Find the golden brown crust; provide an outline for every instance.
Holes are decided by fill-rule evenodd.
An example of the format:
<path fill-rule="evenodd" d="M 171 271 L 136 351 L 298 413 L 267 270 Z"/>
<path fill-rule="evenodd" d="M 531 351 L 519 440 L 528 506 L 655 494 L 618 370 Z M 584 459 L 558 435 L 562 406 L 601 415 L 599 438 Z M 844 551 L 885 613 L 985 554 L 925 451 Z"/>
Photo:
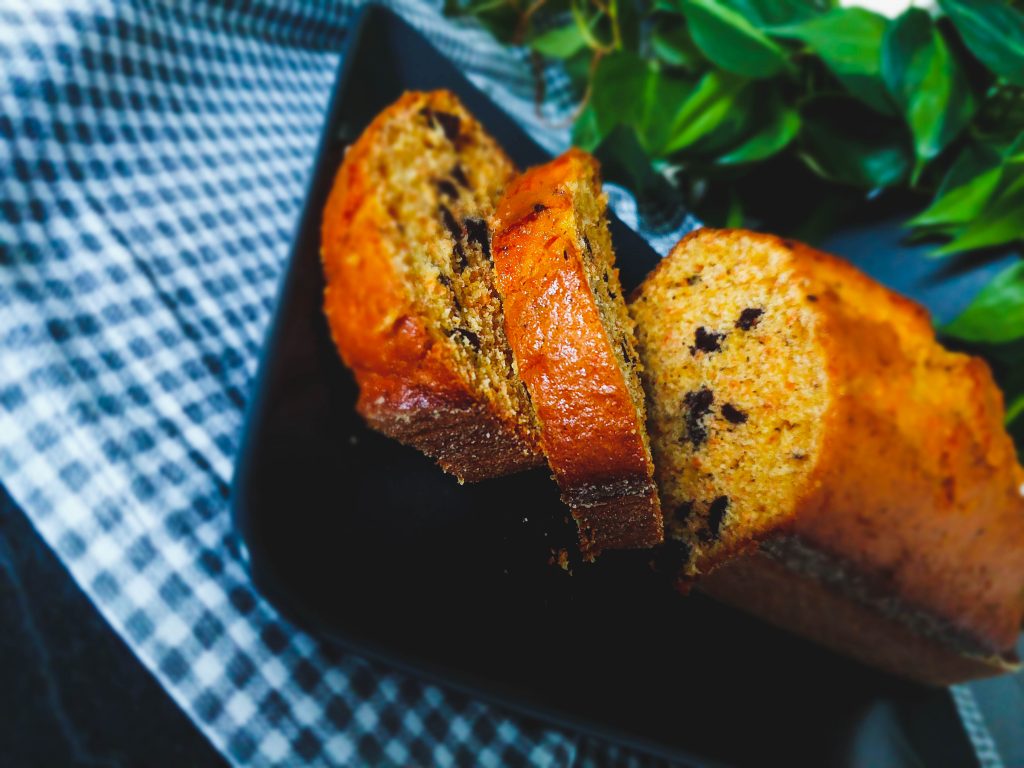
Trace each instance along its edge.
<path fill-rule="evenodd" d="M 371 426 L 436 458 L 444 469 L 466 480 L 477 480 L 541 465 L 544 461 L 534 436 L 475 396 L 437 332 L 418 308 L 394 265 L 393 217 L 382 202 L 371 162 L 385 122 L 415 114 L 425 108 L 460 116 L 465 131 L 483 131 L 450 92 L 437 91 L 428 93 L 409 92 L 379 115 L 347 152 L 325 207 L 322 231 L 322 259 L 326 277 L 325 310 L 333 338 L 344 361 L 354 373 L 360 392 L 357 408 Z M 496 161 L 508 162 L 496 147 Z"/>
<path fill-rule="evenodd" d="M 830 379 L 836 383 L 828 410 L 820 458 L 794 520 L 793 533 L 824 551 L 837 553 L 860 570 L 885 578 L 894 594 L 962 627 L 995 653 L 1015 646 L 1024 613 L 1024 478 L 1012 443 L 1003 426 L 1003 398 L 983 360 L 944 350 L 936 341 L 925 309 L 893 293 L 839 259 L 795 243 L 793 251 L 819 289 L 818 302 L 824 323 L 821 336 Z"/>
<path fill-rule="evenodd" d="M 583 176 L 586 164 L 596 162 L 583 153 L 573 150 L 552 162 L 528 172 L 509 185 L 495 215 L 494 257 L 498 289 L 502 293 L 507 336 L 541 425 L 541 442 L 551 467 L 580 526 L 583 554 L 595 557 L 602 549 L 652 546 L 662 541 L 663 531 L 650 454 L 645 442 L 643 419 L 633 401 L 585 273 L 569 183 Z"/>
<path fill-rule="evenodd" d="M 812 576 L 797 573 L 762 552 L 735 558 L 701 580 L 700 588 L 717 599 L 740 608 L 768 622 L 812 640 L 840 653 L 894 675 L 938 687 L 1014 671 L 1020 667 L 1012 653 L 1005 656 L 965 654 L 912 629 L 905 623 L 856 600 Z"/>
<path fill-rule="evenodd" d="M 700 567 L 713 572 L 700 583 L 705 589 L 755 614 L 898 674 L 936 683 L 998 672 L 1004 667 L 975 658 L 1008 656 L 1015 646 L 1024 614 L 1024 475 L 1002 423 L 1003 399 L 983 361 L 945 350 L 937 342 L 926 310 L 885 288 L 844 261 L 801 244 L 741 230 L 701 230 L 685 238 L 691 247 L 706 243 L 738 250 L 754 241 L 785 256 L 786 279 L 805 288 L 804 300 L 814 319 L 814 352 L 808 359 L 825 367 L 827 399 L 821 420 L 821 442 L 793 509 L 781 510 L 747 541 L 762 546 L 762 553 L 744 555 L 722 548 Z M 824 573 L 791 573 L 763 553 L 794 539 L 826 561 L 840 562 L 905 612 L 888 616 L 824 583 Z"/>

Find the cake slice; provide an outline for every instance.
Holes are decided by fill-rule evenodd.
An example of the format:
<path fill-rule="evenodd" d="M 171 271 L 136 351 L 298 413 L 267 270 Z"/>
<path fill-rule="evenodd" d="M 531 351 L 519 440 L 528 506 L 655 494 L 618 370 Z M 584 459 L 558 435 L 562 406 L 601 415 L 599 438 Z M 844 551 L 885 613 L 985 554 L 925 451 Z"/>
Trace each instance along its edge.
<path fill-rule="evenodd" d="M 488 219 L 503 188 L 517 173 L 513 163 L 451 92 L 436 91 L 408 93 L 382 112 L 348 150 L 328 199 L 322 225 L 322 261 L 326 279 L 325 310 L 335 344 L 359 385 L 358 410 L 372 428 L 421 450 L 461 480 L 479 480 L 544 464 L 526 391 L 518 379 L 503 325 L 500 299 L 494 287 Z"/>
<path fill-rule="evenodd" d="M 668 535 L 679 552 L 683 580 L 710 574 L 699 583 L 706 591 L 755 614 L 895 674 L 939 685 L 1010 669 L 1024 609 L 1024 475 L 1002 424 L 1003 400 L 982 360 L 942 349 L 923 308 L 891 292 L 841 260 L 799 244 L 752 232 L 701 230 L 683 239 L 631 298 L 651 412 L 649 423 Z"/>
<path fill-rule="evenodd" d="M 578 524 L 582 556 L 592 560 L 604 549 L 649 547 L 663 540 L 663 527 L 645 424 L 646 414 L 632 323 L 623 298 L 605 214 L 606 198 L 602 195 L 597 162 L 584 152 L 571 150 L 554 161 L 531 170 L 511 183 L 498 203 L 494 227 L 494 257 L 497 285 L 503 299 L 506 333 L 540 427 L 540 441 L 562 493 Z"/>

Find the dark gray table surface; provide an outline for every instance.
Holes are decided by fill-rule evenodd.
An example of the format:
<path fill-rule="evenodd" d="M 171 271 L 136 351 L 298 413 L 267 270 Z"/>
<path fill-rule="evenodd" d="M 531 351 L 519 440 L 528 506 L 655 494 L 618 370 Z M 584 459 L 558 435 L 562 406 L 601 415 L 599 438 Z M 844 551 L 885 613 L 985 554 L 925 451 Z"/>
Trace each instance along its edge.
<path fill-rule="evenodd" d="M 221 766 L 226 764 L 95 609 L 2 486 L 0 488 L 0 720 L 0 764 L 11 766 Z"/>

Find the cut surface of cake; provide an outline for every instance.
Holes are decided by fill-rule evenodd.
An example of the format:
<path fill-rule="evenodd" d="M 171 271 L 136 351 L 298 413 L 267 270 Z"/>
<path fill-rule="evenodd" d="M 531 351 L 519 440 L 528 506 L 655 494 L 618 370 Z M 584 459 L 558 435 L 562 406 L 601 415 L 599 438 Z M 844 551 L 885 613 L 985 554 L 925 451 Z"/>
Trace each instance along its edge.
<path fill-rule="evenodd" d="M 924 309 L 887 289 L 843 261 L 800 244 L 740 230 L 700 230 L 683 239 L 631 297 L 650 410 L 649 424 L 668 536 L 677 543 L 684 581 L 703 576 L 702 588 L 755 614 L 894 673 L 937 684 L 1002 671 L 1011 661 L 1024 610 L 1024 476 L 1002 423 L 1003 399 L 983 361 L 941 348 Z"/>
<path fill-rule="evenodd" d="M 356 378 L 360 392 L 357 407 L 370 426 L 435 458 L 443 469 L 466 481 L 511 473 L 544 463 L 526 390 L 516 376 L 512 355 L 504 331 L 500 298 L 494 287 L 488 219 L 503 188 L 517 173 L 512 162 L 452 93 L 408 92 L 379 115 L 348 150 L 324 210 L 321 256 L 326 279 L 325 310 L 336 347 Z"/>
<path fill-rule="evenodd" d="M 605 213 L 607 200 L 602 193 L 597 162 L 584 152 L 572 150 L 552 162 L 529 171 L 511 183 L 498 205 L 494 221 L 494 255 L 497 283 L 504 305 L 506 332 L 540 426 L 542 446 L 561 491 L 579 526 L 583 557 L 594 558 L 604 549 L 648 547 L 663 540 L 663 528 L 645 424 L 646 414 L 632 323 L 623 298 Z"/>

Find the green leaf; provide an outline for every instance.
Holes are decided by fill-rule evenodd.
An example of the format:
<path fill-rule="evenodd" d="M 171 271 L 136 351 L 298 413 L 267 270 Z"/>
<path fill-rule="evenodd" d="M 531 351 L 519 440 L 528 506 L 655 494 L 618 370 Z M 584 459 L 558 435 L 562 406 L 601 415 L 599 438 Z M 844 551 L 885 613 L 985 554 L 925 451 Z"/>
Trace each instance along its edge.
<path fill-rule="evenodd" d="M 497 40 L 506 43 L 512 43 L 518 26 L 519 13 L 515 6 L 505 0 L 445 0 L 443 7 L 444 14 L 449 16 L 462 15 L 474 16 Z"/>
<path fill-rule="evenodd" d="M 951 190 L 967 183 L 977 176 L 1000 165 L 1003 161 L 1003 156 L 991 146 L 973 142 L 968 144 L 962 149 L 942 180 L 937 191 L 937 196 L 941 196 Z"/>
<path fill-rule="evenodd" d="M 593 54 L 589 48 L 585 48 L 568 59 L 562 60 L 561 65 L 566 74 L 569 78 L 573 91 L 578 94 L 585 93 L 590 82 L 591 76 Z"/>
<path fill-rule="evenodd" d="M 1015 141 L 1006 149 L 1004 154 L 1007 164 L 1015 164 L 1024 163 L 1024 130 L 1021 130 Z"/>
<path fill-rule="evenodd" d="M 995 191 L 1002 174 L 1002 168 L 998 166 L 981 173 L 962 185 L 950 189 L 936 198 L 927 209 L 910 220 L 907 224 L 913 227 L 930 227 L 966 224 L 978 216 Z"/>
<path fill-rule="evenodd" d="M 982 289 L 965 311 L 942 329 L 944 333 L 967 341 L 993 343 L 1003 343 L 1024 337 L 1024 261 L 1018 261 L 1000 273 Z"/>
<path fill-rule="evenodd" d="M 746 84 L 742 79 L 713 69 L 701 79 L 682 103 L 670 122 L 667 134 L 669 138 L 658 154 L 667 155 L 688 148 L 722 128 L 729 120 L 738 117 L 735 111 L 738 98 Z"/>
<path fill-rule="evenodd" d="M 795 110 L 787 107 L 775 110 L 770 120 L 760 131 L 716 160 L 719 165 L 737 165 L 761 161 L 783 150 L 798 134 L 801 124 L 800 116 Z"/>
<path fill-rule="evenodd" d="M 738 228 L 743 226 L 744 222 L 744 215 L 742 201 L 734 188 L 730 195 L 730 200 L 725 222 L 725 227 L 730 228 Z"/>
<path fill-rule="evenodd" d="M 882 16 L 860 8 L 837 8 L 824 15 L 815 17 L 799 24 L 770 29 L 769 33 L 774 36 L 800 40 L 822 59 L 831 72 L 838 78 L 848 92 L 883 114 L 895 114 L 881 75 L 881 50 L 887 22 Z"/>
<path fill-rule="evenodd" d="M 1024 236 L 1024 176 L 1020 176 L 1008 184 L 1005 177 L 1000 181 L 1005 187 L 992 201 L 985 205 L 978 216 L 973 218 L 957 235 L 953 240 L 935 251 L 935 255 L 944 256 L 977 249 L 994 247 L 1014 242 Z"/>
<path fill-rule="evenodd" d="M 529 43 L 529 47 L 545 56 L 558 59 L 566 59 L 571 57 L 586 46 L 586 42 L 578 26 L 574 23 L 550 29 L 535 37 Z"/>
<path fill-rule="evenodd" d="M 964 73 L 928 13 L 920 9 L 911 8 L 893 22 L 885 35 L 882 51 L 882 74 L 890 93 L 901 108 L 914 140 L 916 161 L 915 176 L 958 135 L 973 115 L 975 103 Z"/>
<path fill-rule="evenodd" d="M 990 71 L 1017 85 L 1024 85 L 1024 13 L 1011 6 L 1006 0 L 939 0 L 939 5 L 952 21 L 967 47 Z"/>
<path fill-rule="evenodd" d="M 791 24 L 803 21 L 826 12 L 835 6 L 835 2 L 828 0 L 723 0 L 723 2 L 759 28 Z"/>
<path fill-rule="evenodd" d="M 707 58 L 723 70 L 738 75 L 754 78 L 767 78 L 791 68 L 786 52 L 777 44 L 755 27 L 740 14 L 717 0 L 678 0 L 680 8 L 686 17 L 693 40 Z"/>
<path fill-rule="evenodd" d="M 666 179 L 655 171 L 648 156 L 639 142 L 635 129 L 619 124 L 593 152 L 601 163 L 602 176 L 605 180 L 618 183 L 633 191 L 639 200 L 671 200 L 672 191 Z"/>
<path fill-rule="evenodd" d="M 644 98 L 644 115 L 638 127 L 638 131 L 641 143 L 651 156 L 661 156 L 672 135 L 673 123 L 670 118 L 671 112 L 666 108 L 672 105 L 683 105 L 694 90 L 695 81 L 672 71 L 655 70 L 649 74 L 646 84 L 647 88 Z"/>
<path fill-rule="evenodd" d="M 572 128 L 572 144 L 592 153 L 601 142 L 606 134 L 602 131 L 592 104 L 588 104 L 578 116 Z"/>
<path fill-rule="evenodd" d="M 1024 412 L 1024 394 L 1021 394 L 1009 405 L 1006 411 L 1005 421 L 1006 425 L 1010 425 L 1018 419 Z"/>
<path fill-rule="evenodd" d="M 669 65 L 692 70 L 706 61 L 700 51 L 694 43 L 687 28 L 680 17 L 674 14 L 663 16 L 656 24 L 651 34 L 650 40 L 651 50 L 658 59 Z"/>
<path fill-rule="evenodd" d="M 600 59 L 592 80 L 590 106 L 593 110 L 597 131 L 603 138 L 618 124 L 633 125 L 639 123 L 643 115 L 647 81 L 650 71 L 646 62 L 635 54 L 625 51 L 616 51 Z"/>
<path fill-rule="evenodd" d="M 803 125 L 800 136 L 801 156 L 809 167 L 823 178 L 868 190 L 872 190 L 893 186 L 905 180 L 910 169 L 911 157 L 901 138 L 900 124 L 864 109 L 848 98 L 818 98 L 803 111 Z"/>

